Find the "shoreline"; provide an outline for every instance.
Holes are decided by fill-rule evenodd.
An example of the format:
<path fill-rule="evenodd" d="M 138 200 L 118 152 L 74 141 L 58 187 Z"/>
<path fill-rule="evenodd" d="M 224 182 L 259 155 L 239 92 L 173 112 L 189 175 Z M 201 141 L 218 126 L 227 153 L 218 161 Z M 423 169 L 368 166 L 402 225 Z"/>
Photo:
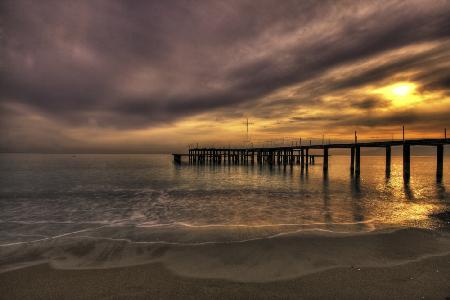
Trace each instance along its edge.
<path fill-rule="evenodd" d="M 393 267 L 418 262 L 425 259 L 450 255 L 450 233 L 416 228 L 403 228 L 362 233 L 344 234 L 331 234 L 327 232 L 307 232 L 303 231 L 247 240 L 231 241 L 169 244 L 164 242 L 131 242 L 125 239 L 108 239 L 93 236 L 88 239 L 84 236 L 64 237 L 39 243 L 24 244 L 8 247 L 0 247 L 0 274 L 38 264 L 47 263 L 57 270 L 104 270 L 127 267 L 132 267 L 152 263 L 162 263 L 169 270 L 181 276 L 199 278 L 212 278 L 245 282 L 269 282 L 279 280 L 286 280 L 331 269 L 350 266 L 371 267 Z M 202 232 L 203 234 L 216 236 L 217 232 Z"/>

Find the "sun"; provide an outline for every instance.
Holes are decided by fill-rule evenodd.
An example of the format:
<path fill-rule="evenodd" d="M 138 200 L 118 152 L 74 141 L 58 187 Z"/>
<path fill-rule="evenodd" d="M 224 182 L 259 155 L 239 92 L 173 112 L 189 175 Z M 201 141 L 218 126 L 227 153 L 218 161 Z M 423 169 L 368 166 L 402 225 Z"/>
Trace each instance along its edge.
<path fill-rule="evenodd" d="M 398 84 L 394 86 L 393 86 L 391 91 L 394 95 L 403 97 L 408 95 L 415 91 L 415 86 L 412 84 Z"/>
<path fill-rule="evenodd" d="M 416 84 L 411 82 L 399 82 L 392 84 L 375 89 L 370 92 L 376 94 L 377 94 L 382 96 L 388 100 L 390 100 L 393 106 L 401 107 L 404 106 L 409 106 L 413 105 L 422 101 L 422 97 L 417 93 L 416 88 Z"/>

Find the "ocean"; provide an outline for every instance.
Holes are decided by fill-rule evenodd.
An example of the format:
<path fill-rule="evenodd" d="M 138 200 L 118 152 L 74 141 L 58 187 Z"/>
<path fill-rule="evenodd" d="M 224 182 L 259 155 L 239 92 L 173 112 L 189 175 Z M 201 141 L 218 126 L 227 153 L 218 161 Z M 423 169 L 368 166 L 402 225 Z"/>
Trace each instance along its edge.
<path fill-rule="evenodd" d="M 324 177 L 320 158 L 302 174 L 299 165 L 288 166 L 246 165 L 205 165 L 173 164 L 171 155 L 99 155 L 77 154 L 73 155 L 33 154 L 0 154 L 0 271 L 26 266 L 44 261 L 63 268 L 89 268 L 137 264 L 155 259 L 154 253 L 150 256 L 145 253 L 146 246 L 188 246 L 239 243 L 296 235 L 319 236 L 357 236 L 411 229 L 449 234 L 449 221 L 435 216 L 449 211 L 450 197 L 450 159 L 445 159 L 443 181 L 437 183 L 435 173 L 435 157 L 416 156 L 411 159 L 411 181 L 405 185 L 402 176 L 402 157 L 392 157 L 392 170 L 390 176 L 386 178 L 384 156 L 361 156 L 361 176 L 357 178 L 349 173 L 349 156 L 330 155 L 328 175 Z"/>

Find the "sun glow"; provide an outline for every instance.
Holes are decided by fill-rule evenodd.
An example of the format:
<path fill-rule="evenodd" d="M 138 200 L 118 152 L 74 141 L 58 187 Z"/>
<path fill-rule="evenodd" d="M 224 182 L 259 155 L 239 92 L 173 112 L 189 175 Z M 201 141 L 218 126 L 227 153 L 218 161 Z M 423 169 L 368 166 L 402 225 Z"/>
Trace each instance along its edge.
<path fill-rule="evenodd" d="M 393 106 L 409 106 L 418 103 L 422 101 L 422 97 L 416 92 L 416 84 L 409 82 L 400 82 L 386 86 L 373 90 L 373 93 L 381 95 L 385 98 L 391 101 Z"/>
<path fill-rule="evenodd" d="M 411 84 L 401 84 L 394 86 L 392 89 L 392 93 L 397 96 L 406 96 L 414 92 L 415 86 Z"/>

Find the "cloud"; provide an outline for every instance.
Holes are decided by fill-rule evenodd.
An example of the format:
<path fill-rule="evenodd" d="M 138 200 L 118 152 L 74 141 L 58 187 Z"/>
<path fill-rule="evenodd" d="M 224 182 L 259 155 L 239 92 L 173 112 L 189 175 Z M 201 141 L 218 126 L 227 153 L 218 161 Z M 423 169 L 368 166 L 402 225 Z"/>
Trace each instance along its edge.
<path fill-rule="evenodd" d="M 261 119 L 290 119 L 294 112 L 305 114 L 298 119 L 313 121 L 322 126 L 327 120 L 313 117 L 309 109 L 328 109 L 331 113 L 341 109 L 371 110 L 387 106 L 382 100 L 358 95 L 353 98 L 340 94 L 389 78 L 398 73 L 412 72 L 411 79 L 419 82 L 422 89 L 448 91 L 448 69 L 441 66 L 449 56 L 450 8 L 447 1 L 387 1 L 383 2 L 365 1 L 229 1 L 225 2 L 203 1 L 76 1 L 37 1 L 2 1 L 1 14 L 2 57 L 0 73 L 0 102 L 21 105 L 21 116 L 38 114 L 62 131 L 91 126 L 100 128 L 129 131 L 171 126 L 182 120 L 205 114 L 231 119 L 248 115 Z M 436 45 L 427 51 L 391 57 L 387 53 L 426 43 Z M 20 116 L 2 110 L 1 115 L 9 114 L 10 131 Z M 360 123 L 348 111 L 339 116 L 349 118 L 348 124 Z M 342 99 L 332 104 L 326 98 L 336 94 Z M 343 76 L 344 69 L 352 66 L 352 72 Z M 26 117 L 28 128 L 33 128 L 33 121 Z M 371 60 L 378 62 L 368 66 L 363 63 Z M 333 70 L 342 76 L 329 76 Z M 285 95 L 281 91 L 296 88 Z M 26 132 L 27 128 L 16 129 Z"/>
<path fill-rule="evenodd" d="M 422 112 L 414 110 L 408 110 L 400 112 L 375 114 L 360 116 L 353 116 L 347 119 L 335 122 L 334 125 L 339 126 L 359 126 L 374 127 L 386 125 L 393 126 L 412 125 L 413 128 L 418 128 L 427 126 L 428 130 L 431 123 L 433 126 L 440 125 L 442 130 L 448 122 L 448 117 L 450 113 L 450 109 L 444 111 L 430 112 Z"/>

